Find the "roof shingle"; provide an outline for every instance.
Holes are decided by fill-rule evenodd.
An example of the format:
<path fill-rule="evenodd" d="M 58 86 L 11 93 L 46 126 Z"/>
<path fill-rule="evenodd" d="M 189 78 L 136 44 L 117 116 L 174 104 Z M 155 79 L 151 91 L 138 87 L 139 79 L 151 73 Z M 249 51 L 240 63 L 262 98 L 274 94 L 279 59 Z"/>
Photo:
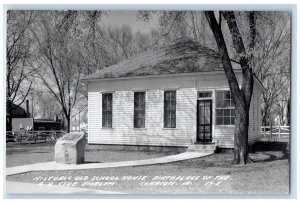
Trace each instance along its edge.
<path fill-rule="evenodd" d="M 217 71 L 223 70 L 220 55 L 212 49 L 205 47 L 194 41 L 190 39 L 182 39 L 176 41 L 176 42 L 164 47 L 161 47 L 147 51 L 122 61 L 121 62 L 101 70 L 85 78 L 86 80 L 95 79 L 126 77 L 167 74 L 186 73 Z M 238 67 L 234 65 L 234 69 L 238 69 Z"/>

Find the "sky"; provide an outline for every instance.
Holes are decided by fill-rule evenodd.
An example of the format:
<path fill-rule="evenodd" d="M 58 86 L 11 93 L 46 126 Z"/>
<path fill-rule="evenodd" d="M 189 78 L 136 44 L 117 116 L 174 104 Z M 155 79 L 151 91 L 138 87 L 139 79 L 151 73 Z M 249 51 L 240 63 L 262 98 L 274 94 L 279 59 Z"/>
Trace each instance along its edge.
<path fill-rule="evenodd" d="M 158 26 L 158 18 L 157 16 L 153 16 L 153 20 L 152 18 L 149 22 L 145 22 L 143 21 L 138 19 L 137 16 L 138 11 L 126 11 L 122 10 L 116 11 L 117 10 L 113 11 L 109 11 L 108 10 L 107 15 L 103 15 L 101 19 L 102 25 L 106 27 L 110 26 L 112 27 L 116 26 L 129 25 L 134 33 L 139 31 L 143 33 L 149 32 L 152 28 Z"/>

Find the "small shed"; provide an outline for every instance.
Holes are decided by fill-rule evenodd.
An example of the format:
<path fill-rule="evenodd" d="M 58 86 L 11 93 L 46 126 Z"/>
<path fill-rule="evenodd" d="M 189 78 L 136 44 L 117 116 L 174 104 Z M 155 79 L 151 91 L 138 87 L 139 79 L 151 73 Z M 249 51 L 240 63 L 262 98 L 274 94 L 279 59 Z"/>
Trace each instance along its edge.
<path fill-rule="evenodd" d="M 94 73 L 85 79 L 88 85 L 88 143 L 93 144 L 120 145 L 149 146 L 164 146 L 187 147 L 200 143 L 213 143 L 222 148 L 234 148 L 234 132 L 235 108 L 226 77 L 224 72 L 219 54 L 213 50 L 203 46 L 191 39 L 177 41 L 170 45 L 150 50 Z M 262 100 L 261 95 L 264 89 L 259 80 L 255 76 L 253 94 L 251 103 L 249 133 L 249 143 L 253 144 L 257 139 L 260 133 L 261 118 L 260 109 Z M 240 84 L 242 80 L 242 74 L 239 64 L 232 63 L 233 67 Z"/>

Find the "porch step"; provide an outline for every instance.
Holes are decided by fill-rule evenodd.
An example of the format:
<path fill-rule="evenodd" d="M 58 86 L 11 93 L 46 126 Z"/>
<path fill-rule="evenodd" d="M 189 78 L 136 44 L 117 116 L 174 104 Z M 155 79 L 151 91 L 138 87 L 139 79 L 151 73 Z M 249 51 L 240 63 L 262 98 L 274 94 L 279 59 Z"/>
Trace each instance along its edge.
<path fill-rule="evenodd" d="M 194 144 L 189 146 L 187 150 L 188 151 L 204 152 L 205 153 L 214 153 L 217 147 L 214 143 L 212 144 Z"/>

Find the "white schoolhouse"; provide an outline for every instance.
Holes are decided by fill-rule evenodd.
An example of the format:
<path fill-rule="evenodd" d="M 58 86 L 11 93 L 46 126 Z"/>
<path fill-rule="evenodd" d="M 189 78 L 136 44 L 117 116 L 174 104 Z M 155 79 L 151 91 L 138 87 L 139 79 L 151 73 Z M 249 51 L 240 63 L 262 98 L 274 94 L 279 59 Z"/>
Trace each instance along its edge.
<path fill-rule="evenodd" d="M 150 50 L 94 73 L 85 79 L 88 84 L 88 143 L 93 144 L 142 146 L 167 146 L 186 147 L 203 143 L 212 143 L 221 148 L 233 148 L 234 142 L 234 131 L 235 107 L 230 93 L 227 79 L 223 70 L 221 60 L 218 53 L 191 40 L 181 40 L 165 47 Z M 261 117 L 260 113 L 261 95 L 264 89 L 259 80 L 255 77 L 253 93 L 250 112 L 249 143 L 253 144 L 257 139 L 260 133 Z M 234 70 L 241 85 L 242 77 L 240 66 L 233 63 Z"/>

